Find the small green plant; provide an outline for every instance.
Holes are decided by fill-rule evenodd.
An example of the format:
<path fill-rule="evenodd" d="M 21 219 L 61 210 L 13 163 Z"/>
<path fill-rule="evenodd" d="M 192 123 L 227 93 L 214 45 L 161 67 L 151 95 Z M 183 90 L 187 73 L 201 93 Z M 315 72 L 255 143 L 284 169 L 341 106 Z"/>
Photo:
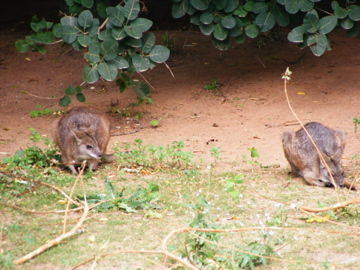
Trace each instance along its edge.
<path fill-rule="evenodd" d="M 202 87 L 206 90 L 211 91 L 218 90 L 220 87 L 220 85 L 216 79 L 213 80 L 209 83 L 206 84 Z"/>
<path fill-rule="evenodd" d="M 160 122 L 160 121 L 155 119 L 150 121 L 150 126 L 154 128 L 157 128 L 159 126 Z"/>
<path fill-rule="evenodd" d="M 159 205 L 154 203 L 158 200 L 159 194 L 159 186 L 156 184 L 150 183 L 147 188 L 138 188 L 135 192 L 128 194 L 123 188 L 120 192 L 116 191 L 113 185 L 110 180 L 106 179 L 105 182 L 105 194 L 90 194 L 86 196 L 87 202 L 91 204 L 98 203 L 102 201 L 108 201 L 103 203 L 96 207 L 96 210 L 100 212 L 105 212 L 111 209 L 116 209 L 124 211 L 129 213 L 131 212 L 135 212 L 140 209 L 160 209 Z M 84 200 L 84 196 L 78 196 L 78 199 Z"/>
<path fill-rule="evenodd" d="M 43 116 L 55 114 L 53 113 L 57 112 L 53 110 L 48 108 L 43 108 L 43 106 L 41 105 L 36 105 L 37 110 L 33 110 L 30 112 L 30 116 L 31 118 L 35 118 Z"/>
<path fill-rule="evenodd" d="M 354 131 L 356 134 L 358 126 L 360 123 L 360 118 L 358 118 L 354 117 L 353 119 L 354 127 Z"/>
<path fill-rule="evenodd" d="M 34 129 L 30 129 L 31 133 L 30 139 L 34 144 L 34 145 L 27 148 L 23 150 L 17 150 L 14 155 L 9 157 L 5 157 L 2 162 L 6 164 L 8 169 L 14 169 L 18 167 L 23 169 L 38 168 L 42 168 L 49 167 L 56 163 L 60 162 L 60 157 L 57 153 L 57 150 L 52 142 L 48 138 L 44 138 L 41 134 Z M 36 145 L 35 144 L 37 142 L 42 142 L 47 146 L 43 149 Z"/>
<path fill-rule="evenodd" d="M 241 193 L 240 192 L 238 185 L 243 183 L 244 181 L 245 175 L 243 174 L 238 174 L 226 179 L 225 187 L 225 191 L 228 192 L 232 199 L 238 199 Z"/>
<path fill-rule="evenodd" d="M 210 154 L 213 159 L 214 159 L 214 163 L 216 163 L 220 158 L 220 148 L 218 147 L 214 147 L 210 148 Z"/>
<path fill-rule="evenodd" d="M 13 261 L 14 258 L 13 257 L 11 254 L 3 253 L 1 251 L 0 256 L 0 269 L 12 269 L 14 268 Z"/>
<path fill-rule="evenodd" d="M 169 49 L 171 53 L 172 53 L 176 51 L 176 41 L 175 37 L 169 35 L 169 31 L 168 33 L 167 31 L 161 35 L 161 41 L 162 45 L 163 45 Z"/>
<path fill-rule="evenodd" d="M 159 146 L 151 145 L 145 146 L 142 140 L 137 139 L 131 144 L 125 144 L 122 150 L 119 146 L 114 147 L 115 154 L 114 154 L 118 161 L 123 167 L 138 168 L 155 169 L 153 170 L 162 169 L 179 169 L 190 168 L 193 163 L 193 156 L 191 152 L 184 151 L 183 148 L 185 147 L 184 143 L 180 141 L 176 141 L 169 145 L 163 146 Z"/>

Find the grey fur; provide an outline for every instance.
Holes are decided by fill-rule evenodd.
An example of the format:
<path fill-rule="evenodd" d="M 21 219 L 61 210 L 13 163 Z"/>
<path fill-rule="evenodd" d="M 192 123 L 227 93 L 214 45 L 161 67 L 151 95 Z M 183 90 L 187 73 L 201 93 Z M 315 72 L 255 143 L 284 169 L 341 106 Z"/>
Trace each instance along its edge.
<path fill-rule="evenodd" d="M 105 154 L 110 136 L 110 122 L 106 115 L 99 112 L 92 108 L 84 107 L 74 107 L 61 117 L 58 122 L 55 123 L 54 136 L 54 140 L 61 150 L 62 160 L 69 168 L 73 174 L 77 174 L 74 164 L 79 164 L 85 160 L 90 171 L 97 168 L 98 164 L 102 158 L 106 158 L 110 156 Z"/>
<path fill-rule="evenodd" d="M 303 177 L 308 184 L 319 186 L 332 186 L 331 179 L 326 167 L 321 162 L 318 154 L 303 128 L 295 132 L 284 132 L 282 135 L 282 142 L 285 156 L 290 164 L 292 173 Z M 305 127 L 317 145 L 331 171 L 331 173 L 337 185 L 342 186 L 344 185 L 344 175 L 341 160 L 345 145 L 345 135 L 343 131 L 329 128 L 317 122 L 310 122 L 305 125 Z"/>

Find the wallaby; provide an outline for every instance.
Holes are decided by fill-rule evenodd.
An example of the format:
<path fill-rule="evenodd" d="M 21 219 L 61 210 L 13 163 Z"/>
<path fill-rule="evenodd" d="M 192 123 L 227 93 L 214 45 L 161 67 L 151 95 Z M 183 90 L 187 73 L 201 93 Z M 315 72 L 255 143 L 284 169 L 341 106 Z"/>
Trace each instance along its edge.
<path fill-rule="evenodd" d="M 318 153 L 303 128 L 295 132 L 284 132 L 282 135 L 282 142 L 285 156 L 290 164 L 292 173 L 303 177 L 307 183 L 311 185 L 332 187 L 333 185 L 328 170 L 320 160 Z M 317 122 L 309 122 L 304 126 L 311 136 L 322 154 L 337 186 L 344 187 L 344 174 L 341 161 L 345 145 L 345 135 L 343 131 L 329 128 Z"/>
<path fill-rule="evenodd" d="M 55 123 L 54 136 L 54 140 L 61 150 L 62 158 L 62 162 L 67 165 L 74 175 L 78 174 L 75 166 L 85 160 L 90 171 L 96 169 L 101 159 L 105 159 L 105 161 L 111 161 L 111 155 L 105 155 L 107 145 L 110 137 L 110 121 L 106 115 L 98 112 L 95 109 L 86 107 L 74 107 L 61 117 L 57 123 Z"/>

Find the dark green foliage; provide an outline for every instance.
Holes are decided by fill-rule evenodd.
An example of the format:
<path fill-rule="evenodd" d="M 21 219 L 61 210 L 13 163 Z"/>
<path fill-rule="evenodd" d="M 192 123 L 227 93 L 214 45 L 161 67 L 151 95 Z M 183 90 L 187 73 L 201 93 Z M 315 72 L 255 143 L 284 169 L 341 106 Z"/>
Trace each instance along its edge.
<path fill-rule="evenodd" d="M 360 19 L 360 5 L 356 5 L 354 1 L 348 1 L 344 2 L 332 1 L 327 10 L 322 9 L 323 3 L 328 3 L 328 1 L 314 0 L 248 0 L 244 1 L 234 0 L 172 0 L 173 4 L 172 9 L 172 14 L 174 18 L 179 18 L 190 14 L 190 22 L 198 26 L 201 32 L 205 35 L 211 35 L 214 46 L 221 50 L 228 50 L 231 46 L 232 40 L 238 43 L 243 43 L 246 38 L 255 38 L 259 36 L 261 32 L 267 32 L 273 29 L 277 25 L 281 27 L 288 27 L 292 18 L 295 21 L 302 21 L 302 25 L 290 25 L 293 27 L 288 36 L 289 42 L 299 43 L 303 46 L 309 46 L 314 55 L 321 56 L 325 51 L 330 49 L 330 42 L 327 35 L 333 31 L 335 27 L 340 26 L 347 31 L 349 36 L 356 36 L 359 31 L 358 22 Z"/>
<path fill-rule="evenodd" d="M 84 57 L 88 64 L 83 68 L 83 79 L 86 83 L 91 84 L 97 82 L 100 78 L 109 81 L 118 80 L 125 71 L 131 75 L 135 72 L 142 72 L 154 68 L 157 64 L 165 62 L 169 58 L 170 50 L 164 46 L 155 44 L 155 35 L 147 32 L 152 26 L 153 22 L 148 19 L 139 17 L 141 8 L 139 0 L 129 0 L 121 1 L 117 6 L 109 6 L 108 1 L 102 0 L 65 0 L 69 12 L 67 16 L 62 17 L 59 23 L 54 24 L 43 19 L 40 22 L 35 16 L 31 23 L 31 27 L 34 32 L 34 34 L 28 36 L 23 40 L 16 41 L 16 47 L 18 51 L 25 52 L 30 49 L 42 52 L 46 52 L 42 45 L 54 42 L 55 38 L 71 46 L 76 50 L 85 50 Z M 65 95 L 59 102 L 61 106 L 67 106 L 71 101 L 70 94 L 65 91 Z M 80 101 L 85 101 L 85 97 L 82 93 L 76 92 L 76 98 Z"/>

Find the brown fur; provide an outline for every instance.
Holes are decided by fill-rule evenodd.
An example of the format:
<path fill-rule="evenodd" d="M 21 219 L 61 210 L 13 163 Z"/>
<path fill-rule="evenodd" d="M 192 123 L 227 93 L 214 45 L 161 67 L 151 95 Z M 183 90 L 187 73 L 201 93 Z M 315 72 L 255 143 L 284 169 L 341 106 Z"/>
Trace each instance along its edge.
<path fill-rule="evenodd" d="M 101 158 L 108 155 L 105 154 L 110 136 L 110 122 L 107 116 L 99 112 L 92 108 L 84 107 L 74 107 L 61 117 L 58 122 L 55 123 L 54 133 L 53 137 L 55 142 L 60 148 L 62 156 L 62 160 L 71 170 L 74 174 L 78 174 L 73 164 L 78 164 L 85 160 L 86 160 L 89 170 L 96 169 L 97 166 Z"/>
<path fill-rule="evenodd" d="M 319 186 L 332 186 L 331 182 L 331 178 L 325 166 L 321 162 L 318 153 L 303 129 L 301 129 L 295 132 L 283 132 L 282 139 L 283 147 L 285 156 L 290 164 L 292 173 L 303 177 L 308 184 Z M 345 136 L 343 131 L 329 128 L 317 122 L 310 122 L 305 125 L 306 129 L 312 137 L 323 156 L 337 185 L 342 186 L 344 185 L 344 179 L 341 161 L 345 145 Z"/>

